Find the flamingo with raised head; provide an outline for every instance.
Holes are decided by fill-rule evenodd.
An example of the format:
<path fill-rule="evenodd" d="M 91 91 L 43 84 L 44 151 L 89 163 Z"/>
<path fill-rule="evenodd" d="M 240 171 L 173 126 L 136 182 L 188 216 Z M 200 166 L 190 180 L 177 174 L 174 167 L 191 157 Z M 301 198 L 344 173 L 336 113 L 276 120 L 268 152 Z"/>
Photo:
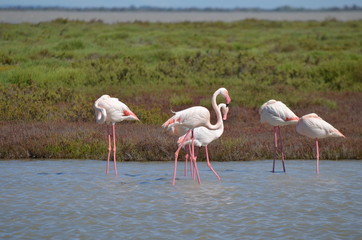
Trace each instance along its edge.
<path fill-rule="evenodd" d="M 296 130 L 299 134 L 315 139 L 316 155 L 316 172 L 318 175 L 319 171 L 319 152 L 318 139 L 320 139 L 330 137 L 345 137 L 342 133 L 327 122 L 314 113 L 310 113 L 300 118 L 296 126 Z"/>
<path fill-rule="evenodd" d="M 106 170 L 106 174 L 108 174 L 109 170 L 110 155 L 112 150 L 111 141 L 111 135 L 113 138 L 113 153 L 114 167 L 115 175 L 118 176 L 117 168 L 116 163 L 116 146 L 115 123 L 117 122 L 121 122 L 125 120 L 139 120 L 137 116 L 128 108 L 128 106 L 123 103 L 116 98 L 111 97 L 108 95 L 103 95 L 95 101 L 94 106 L 95 114 L 96 118 L 96 122 L 100 124 L 106 123 L 108 132 L 108 152 Z M 111 132 L 110 125 L 108 124 L 112 124 L 112 135 Z"/>
<path fill-rule="evenodd" d="M 259 110 L 260 118 L 261 123 L 267 123 L 273 126 L 274 136 L 274 154 L 273 167 L 272 172 L 275 172 L 275 164 L 278 147 L 278 143 L 277 130 L 278 130 L 279 139 L 283 170 L 285 173 L 284 151 L 283 149 L 282 138 L 280 130 L 280 126 L 290 125 L 292 124 L 296 124 L 299 119 L 299 117 L 293 112 L 282 102 L 271 99 L 262 105 Z"/>
<path fill-rule="evenodd" d="M 175 183 L 177 167 L 177 160 L 179 152 L 187 136 L 191 134 L 192 143 L 191 144 L 191 158 L 194 159 L 194 144 L 193 129 L 199 127 L 203 126 L 211 130 L 215 130 L 219 128 L 222 123 L 222 119 L 220 109 L 218 109 L 216 101 L 217 96 L 220 94 L 226 99 L 226 105 L 230 103 L 231 99 L 226 88 L 219 88 L 213 95 L 211 100 L 213 109 L 216 113 L 217 117 L 217 123 L 214 125 L 210 123 L 210 113 L 208 109 L 204 107 L 200 106 L 196 106 L 188 108 L 182 111 L 174 112 L 174 116 L 167 120 L 162 126 L 165 128 L 179 127 L 178 126 L 189 128 L 189 129 L 185 135 L 185 138 L 181 141 L 179 146 L 175 153 L 175 159 L 174 174 L 172 182 L 173 186 Z"/>
<path fill-rule="evenodd" d="M 223 134 L 224 130 L 224 126 L 223 121 L 219 129 L 214 130 L 210 130 L 204 127 L 199 127 L 194 129 L 194 144 L 198 147 L 202 147 L 202 145 L 205 149 L 206 158 L 208 166 L 218 179 L 220 181 L 220 177 L 213 168 L 209 160 L 208 147 L 209 144 L 217 139 Z M 185 137 L 185 141 L 183 143 L 183 147 L 186 147 L 188 152 L 185 157 L 185 166 L 187 166 L 187 160 L 191 155 L 190 147 L 192 140 L 189 134 L 188 136 L 182 135 L 184 136 L 179 137 L 178 142 L 179 145 Z M 221 111 L 222 112 L 223 120 L 226 120 L 229 109 L 227 105 L 223 103 L 222 103 L 218 105 L 218 107 Z M 197 153 L 197 149 L 196 151 L 195 157 L 194 159 L 196 164 Z M 199 179 L 199 175 L 197 171 L 197 175 Z M 187 170 L 188 169 L 185 169 L 185 174 Z M 191 163 L 191 158 L 190 161 Z"/>

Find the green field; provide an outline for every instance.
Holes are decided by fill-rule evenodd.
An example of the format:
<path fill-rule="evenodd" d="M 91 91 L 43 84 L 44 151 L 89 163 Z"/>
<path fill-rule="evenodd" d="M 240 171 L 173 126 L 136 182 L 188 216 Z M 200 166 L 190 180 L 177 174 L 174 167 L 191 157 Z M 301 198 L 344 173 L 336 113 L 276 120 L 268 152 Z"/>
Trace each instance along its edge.
<path fill-rule="evenodd" d="M 271 98 L 283 101 L 299 116 L 314 112 L 333 125 L 346 135 L 347 139 L 324 139 L 320 143 L 322 159 L 361 159 L 362 152 L 362 21 L 341 22 L 336 20 L 295 22 L 280 22 L 257 20 L 248 20 L 230 23 L 217 22 L 149 23 L 144 22 L 107 24 L 97 21 L 87 22 L 59 19 L 52 22 L 33 24 L 0 24 L 0 159 L 30 158 L 81 158 L 102 159 L 106 158 L 106 127 L 95 124 L 93 113 L 93 102 L 104 93 L 117 97 L 131 108 L 142 121 L 138 123 L 123 123 L 117 125 L 119 159 L 127 160 L 172 160 L 176 145 L 176 138 L 166 134 L 160 125 L 171 115 L 171 109 L 176 111 L 195 105 L 202 105 L 211 109 L 210 98 L 213 92 L 222 86 L 228 89 L 232 99 L 229 120 L 225 122 L 225 132 L 221 139 L 210 145 L 211 159 L 222 161 L 264 159 L 273 159 L 272 128 L 259 124 L 258 107 Z M 285 137 L 286 157 L 290 159 L 313 159 L 313 140 L 297 135 L 293 126 L 283 128 L 282 133 Z"/>

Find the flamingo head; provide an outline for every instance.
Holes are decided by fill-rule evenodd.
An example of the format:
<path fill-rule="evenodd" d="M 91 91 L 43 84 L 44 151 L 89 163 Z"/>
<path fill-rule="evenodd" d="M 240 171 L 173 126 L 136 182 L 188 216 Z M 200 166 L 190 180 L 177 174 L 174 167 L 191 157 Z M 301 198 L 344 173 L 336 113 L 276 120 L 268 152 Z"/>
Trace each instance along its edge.
<path fill-rule="evenodd" d="M 229 106 L 228 108 L 227 104 L 222 103 L 220 104 L 219 105 L 220 110 L 221 108 L 222 117 L 223 115 L 223 120 L 227 120 L 227 116 L 229 111 Z"/>
<path fill-rule="evenodd" d="M 265 107 L 270 104 L 276 103 L 277 101 L 273 99 L 272 99 L 268 101 L 263 104 L 259 109 L 259 114 L 261 115 L 262 112 Z"/>
<path fill-rule="evenodd" d="M 218 91 L 221 95 L 225 97 L 226 102 L 227 106 L 231 101 L 231 99 L 228 93 L 228 90 L 225 88 L 220 88 Z"/>

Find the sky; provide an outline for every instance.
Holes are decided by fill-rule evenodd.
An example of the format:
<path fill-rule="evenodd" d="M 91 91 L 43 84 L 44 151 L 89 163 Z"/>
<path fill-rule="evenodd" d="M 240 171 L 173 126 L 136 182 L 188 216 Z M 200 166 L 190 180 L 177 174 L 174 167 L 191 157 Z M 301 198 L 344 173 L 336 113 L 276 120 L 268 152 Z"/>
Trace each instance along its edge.
<path fill-rule="evenodd" d="M 221 8 L 235 8 L 233 7 L 249 8 L 256 7 L 264 9 L 271 9 L 282 6 L 300 7 L 312 9 L 334 7 L 339 7 L 355 5 L 362 6 L 362 0 L 222 0 L 224 1 L 216 0 L 157 0 L 159 1 L 151 0 L 0 0 L 0 7 L 11 6 L 44 6 L 42 7 L 50 6 L 73 7 L 103 7 L 107 8 L 116 7 L 128 7 L 133 6 L 138 7 L 143 6 L 160 7 L 183 8 L 193 7 L 202 8 L 208 7 Z"/>

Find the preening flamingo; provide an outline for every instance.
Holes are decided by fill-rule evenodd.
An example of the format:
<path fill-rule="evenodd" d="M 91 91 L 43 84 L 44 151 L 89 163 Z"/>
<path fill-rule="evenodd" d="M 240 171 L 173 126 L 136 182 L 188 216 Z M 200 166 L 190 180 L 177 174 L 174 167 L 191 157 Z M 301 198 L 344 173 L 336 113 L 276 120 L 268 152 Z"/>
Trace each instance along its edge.
<path fill-rule="evenodd" d="M 219 176 L 213 168 L 209 160 L 208 148 L 208 144 L 217 139 L 222 135 L 224 130 L 224 126 L 223 121 L 219 129 L 214 130 L 210 130 L 204 127 L 201 127 L 195 128 L 193 133 L 194 139 L 194 143 L 197 147 L 201 147 L 204 146 L 206 155 L 207 164 L 208 166 L 216 176 L 219 180 L 221 180 Z M 182 135 L 184 136 L 179 137 L 178 142 L 179 145 L 184 139 L 183 147 L 187 147 L 186 148 L 188 152 L 186 155 L 185 160 L 185 166 L 187 166 L 187 160 L 190 155 L 191 157 L 190 147 L 192 140 L 189 134 L 188 136 Z M 229 109 L 227 105 L 223 103 L 222 103 L 218 105 L 218 107 L 221 111 L 222 112 L 223 120 L 226 120 Z M 197 152 L 195 155 L 195 163 L 196 165 Z M 199 174 L 197 173 L 198 178 L 199 178 Z M 186 172 L 188 170 L 185 170 L 185 174 Z"/>
<path fill-rule="evenodd" d="M 283 167 L 283 171 L 285 172 L 284 153 L 281 134 L 280 131 L 280 126 L 296 124 L 299 119 L 299 117 L 290 110 L 285 104 L 280 101 L 277 101 L 273 99 L 268 101 L 261 106 L 259 110 L 260 118 L 261 123 L 267 123 L 273 126 L 274 136 L 274 154 L 273 167 L 272 172 L 275 172 L 275 164 L 278 146 L 277 129 L 278 131 L 280 146 L 281 155 Z"/>
<path fill-rule="evenodd" d="M 181 111 L 175 112 L 173 116 L 165 122 L 162 126 L 169 129 L 173 127 L 185 127 L 189 129 L 185 136 L 186 137 L 191 134 L 192 143 L 191 152 L 191 158 L 194 159 L 194 146 L 193 129 L 199 127 L 203 126 L 211 130 L 215 130 L 219 128 L 222 123 L 222 119 L 220 109 L 218 109 L 216 101 L 216 97 L 220 94 L 225 98 L 227 104 L 229 104 L 231 100 L 227 90 L 224 88 L 219 88 L 213 95 L 211 100 L 213 109 L 216 113 L 217 117 L 217 122 L 214 126 L 210 122 L 210 113 L 208 109 L 204 107 L 200 106 L 191 107 Z M 172 182 L 173 186 L 175 184 L 177 165 L 177 160 L 179 152 L 186 138 L 181 141 L 179 146 L 175 153 L 175 157 L 174 176 Z"/>
<path fill-rule="evenodd" d="M 345 137 L 341 132 L 332 126 L 332 125 L 325 121 L 316 114 L 315 113 L 311 113 L 311 114 L 304 115 L 304 116 L 300 118 L 296 126 L 296 130 L 299 134 L 315 139 L 316 155 L 316 172 L 318 175 L 319 171 L 319 152 L 318 139 L 330 137 Z"/>
<path fill-rule="evenodd" d="M 112 150 L 111 143 L 111 134 L 113 138 L 113 153 L 114 167 L 115 175 L 118 175 L 116 163 L 116 146 L 115 123 L 117 122 L 121 122 L 125 120 L 139 120 L 135 114 L 123 103 L 116 98 L 111 97 L 108 95 L 103 95 L 95 101 L 94 106 L 95 114 L 96 118 L 96 122 L 100 124 L 106 123 L 108 132 L 108 152 L 106 170 L 107 175 L 109 171 L 109 165 L 111 150 Z M 109 124 L 112 124 L 112 135 L 110 132 L 110 128 Z"/>

